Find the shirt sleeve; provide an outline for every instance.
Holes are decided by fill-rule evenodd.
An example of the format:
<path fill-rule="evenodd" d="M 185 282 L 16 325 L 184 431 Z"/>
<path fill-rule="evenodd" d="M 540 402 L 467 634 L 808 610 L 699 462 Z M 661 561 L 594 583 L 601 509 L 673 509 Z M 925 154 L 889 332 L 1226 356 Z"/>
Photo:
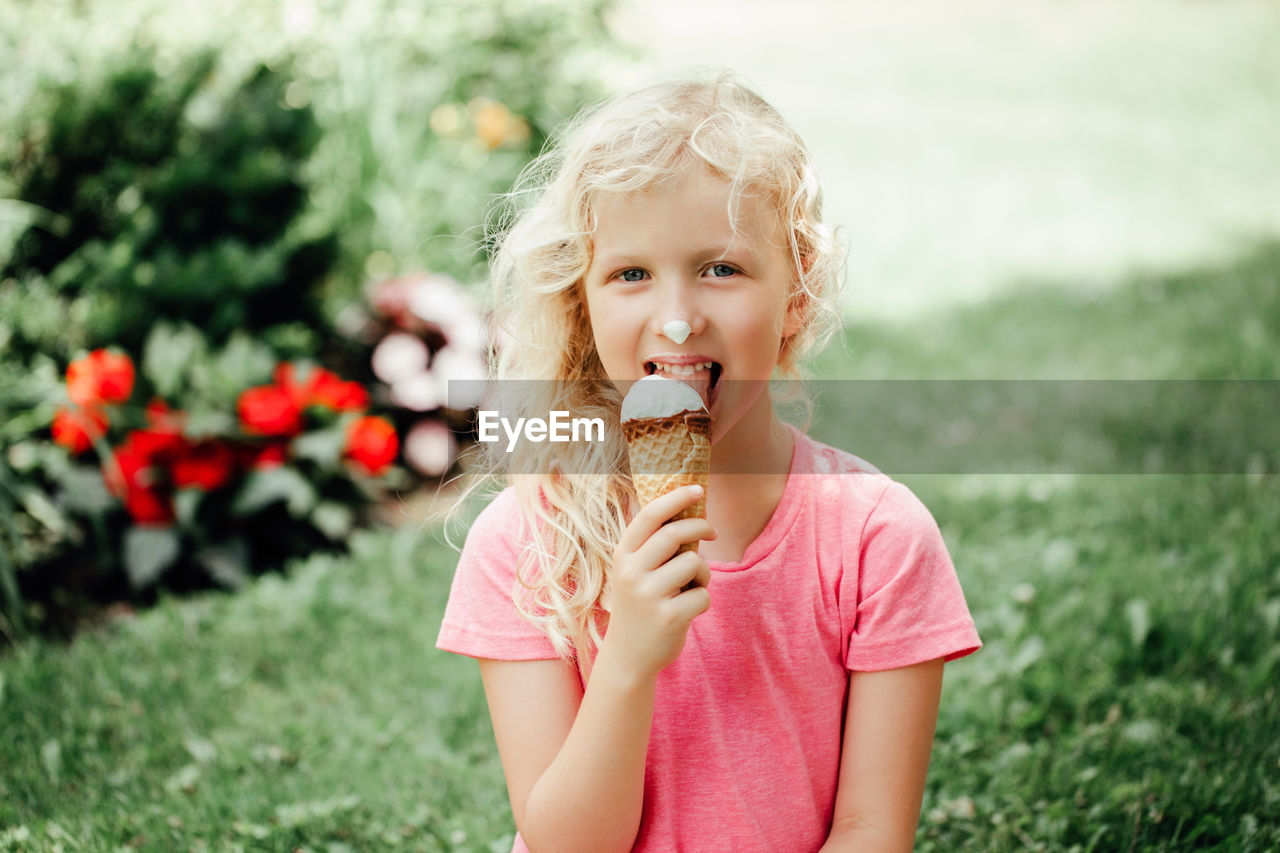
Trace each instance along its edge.
<path fill-rule="evenodd" d="M 972 653 L 982 647 L 951 560 L 933 516 L 912 492 L 900 483 L 891 482 L 866 518 L 860 532 L 854 536 L 858 572 L 845 574 L 845 583 L 856 583 L 856 590 L 846 589 L 841 596 L 842 619 L 849 636 L 845 665 L 850 671 L 872 671 L 898 668 L 940 658 L 952 660 Z"/>
<path fill-rule="evenodd" d="M 478 516 L 468 532 L 457 566 L 436 645 L 439 649 L 472 657 L 505 660 L 529 660 L 554 659 L 558 657 L 550 641 L 540 629 L 521 615 L 514 602 L 521 524 L 514 489 L 508 488 L 498 495 Z"/>

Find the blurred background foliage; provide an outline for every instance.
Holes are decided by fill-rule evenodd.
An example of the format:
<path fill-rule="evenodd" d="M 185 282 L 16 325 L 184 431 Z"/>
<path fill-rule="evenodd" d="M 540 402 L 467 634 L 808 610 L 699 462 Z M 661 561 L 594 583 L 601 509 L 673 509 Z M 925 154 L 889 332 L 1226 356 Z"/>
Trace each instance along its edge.
<path fill-rule="evenodd" d="M 423 268 L 471 281 L 483 268 L 479 230 L 491 193 L 504 192 L 531 153 L 539 150 L 550 130 L 588 99 L 603 94 L 595 67 L 611 39 L 604 25 L 605 0 L 434 2 L 424 9 L 382 0 L 354 3 L 319 0 L 235 0 L 217 5 L 146 0 L 123 3 L 57 1 L 7 3 L 0 12 L 9 55 L 18 57 L 0 112 L 8 128 L 49 80 L 89 87 L 135 45 L 155 51 L 155 70 L 169 78 L 196 54 L 212 46 L 218 51 L 215 75 L 193 113 L 206 115 L 252 70 L 263 64 L 283 77 L 282 107 L 312 111 L 323 133 L 305 170 L 311 191 L 306 225 L 317 233 L 340 223 L 341 262 L 346 284 L 335 285 L 335 298 L 355 296 L 365 271 L 378 278 Z"/>
<path fill-rule="evenodd" d="M 384 2 L 92 2 L 14 2 L 0 6 L 0 49 L 7 58 L 0 95 L 0 375 L 0 524 L 3 638 L 26 626 L 69 629 L 80 607 L 100 598 L 152 600 L 158 589 L 230 584 L 318 547 L 337 547 L 388 491 L 447 473 L 467 428 L 466 413 L 444 409 L 446 381 L 479 373 L 489 343 L 483 320 L 463 288 L 483 277 L 486 213 L 559 122 L 602 93 L 588 50 L 606 46 L 605 2 L 441 2 L 422 9 Z M 138 379 L 119 400 L 77 399 L 62 382 L 69 364 L 101 349 L 127 357 Z M 368 406 L 396 427 L 406 469 L 352 470 L 373 433 L 344 434 Z M 341 409 L 273 377 L 287 361 L 302 374 L 367 385 L 366 403 Z M 282 401 L 312 416 L 290 415 L 275 447 L 243 452 L 256 439 L 242 397 L 253 388 L 251 410 Z M 195 451 L 228 459 L 229 476 L 187 483 L 182 464 Z M 115 500 L 103 483 L 140 442 L 148 447 L 137 475 Z M 141 410 L 157 399 L 176 415 L 173 449 L 152 452 L 160 426 Z M 227 545 L 214 562 L 198 559 L 213 540 Z M 389 337 L 391 357 L 370 358 Z"/>
<path fill-rule="evenodd" d="M 124 54 L 102 79 L 80 80 L 37 92 L 16 124 L 26 130 L 6 145 L 0 167 L 10 176 L 14 201 L 35 220 L 20 232 L 1 269 L 9 357 L 28 361 L 41 354 L 66 364 L 75 352 L 109 345 L 138 353 L 152 326 L 165 320 L 199 324 L 210 346 L 221 346 L 236 330 L 262 336 L 282 356 L 310 355 L 331 328 L 320 312 L 318 289 L 337 261 L 337 237 L 332 227 L 307 235 L 294 226 L 308 203 L 308 185 L 302 172 L 321 134 L 311 109 L 289 109 L 283 101 L 289 78 L 262 65 L 220 99 L 207 90 L 217 57 L 209 51 L 189 58 L 163 78 L 155 66 L 154 51 Z M 203 100 L 204 115 L 192 116 Z"/>

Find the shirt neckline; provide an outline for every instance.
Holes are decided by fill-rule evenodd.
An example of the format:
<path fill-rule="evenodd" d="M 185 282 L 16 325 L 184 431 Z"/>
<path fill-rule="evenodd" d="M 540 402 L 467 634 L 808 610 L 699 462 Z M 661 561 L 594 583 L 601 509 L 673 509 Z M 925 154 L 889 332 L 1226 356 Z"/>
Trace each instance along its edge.
<path fill-rule="evenodd" d="M 807 473 L 811 452 L 806 435 L 793 425 L 784 424 L 793 436 L 793 448 L 787 478 L 782 495 L 767 524 L 745 550 L 741 560 L 735 562 L 708 560 L 708 566 L 712 571 L 731 572 L 749 569 L 773 551 L 791 526 L 803 501 L 805 484 L 809 478 L 800 475 Z"/>

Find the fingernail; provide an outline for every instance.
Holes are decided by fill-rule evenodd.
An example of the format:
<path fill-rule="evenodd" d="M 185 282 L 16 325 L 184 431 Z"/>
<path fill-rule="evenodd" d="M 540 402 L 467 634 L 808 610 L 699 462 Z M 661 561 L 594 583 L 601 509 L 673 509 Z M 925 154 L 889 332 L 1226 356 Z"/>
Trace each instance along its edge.
<path fill-rule="evenodd" d="M 700 485 L 693 485 L 690 487 L 691 493 L 695 496 L 701 496 L 704 491 L 703 487 Z"/>

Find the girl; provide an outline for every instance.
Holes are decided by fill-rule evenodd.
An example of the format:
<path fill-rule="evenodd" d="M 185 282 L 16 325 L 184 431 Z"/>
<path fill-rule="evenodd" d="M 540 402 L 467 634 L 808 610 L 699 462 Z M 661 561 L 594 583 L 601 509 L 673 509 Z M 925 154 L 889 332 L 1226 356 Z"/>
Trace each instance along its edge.
<path fill-rule="evenodd" d="M 776 417 L 767 379 L 796 374 L 797 359 L 834 329 L 838 250 L 820 218 L 820 194 L 805 146 L 774 109 L 729 74 L 710 79 L 669 81 L 614 100 L 576 120 L 555 151 L 536 162 L 524 195 L 533 199 L 502 237 L 493 272 L 511 337 L 496 366 L 498 378 L 541 381 L 503 384 L 522 413 L 562 411 L 606 420 L 605 441 L 527 443 L 519 454 L 497 453 L 510 483 L 472 524 L 462 553 L 437 645 L 478 659 L 516 825 L 515 851 L 760 851 L 909 850 L 913 844 L 936 719 L 944 663 L 981 646 L 936 524 L 912 493 L 852 455 L 814 441 Z M 658 371 L 694 386 L 715 418 L 705 518 L 670 520 L 702 495 L 688 486 L 636 508 L 619 420 L 620 386 Z M 677 554 L 680 544 L 698 542 L 699 551 Z"/>

